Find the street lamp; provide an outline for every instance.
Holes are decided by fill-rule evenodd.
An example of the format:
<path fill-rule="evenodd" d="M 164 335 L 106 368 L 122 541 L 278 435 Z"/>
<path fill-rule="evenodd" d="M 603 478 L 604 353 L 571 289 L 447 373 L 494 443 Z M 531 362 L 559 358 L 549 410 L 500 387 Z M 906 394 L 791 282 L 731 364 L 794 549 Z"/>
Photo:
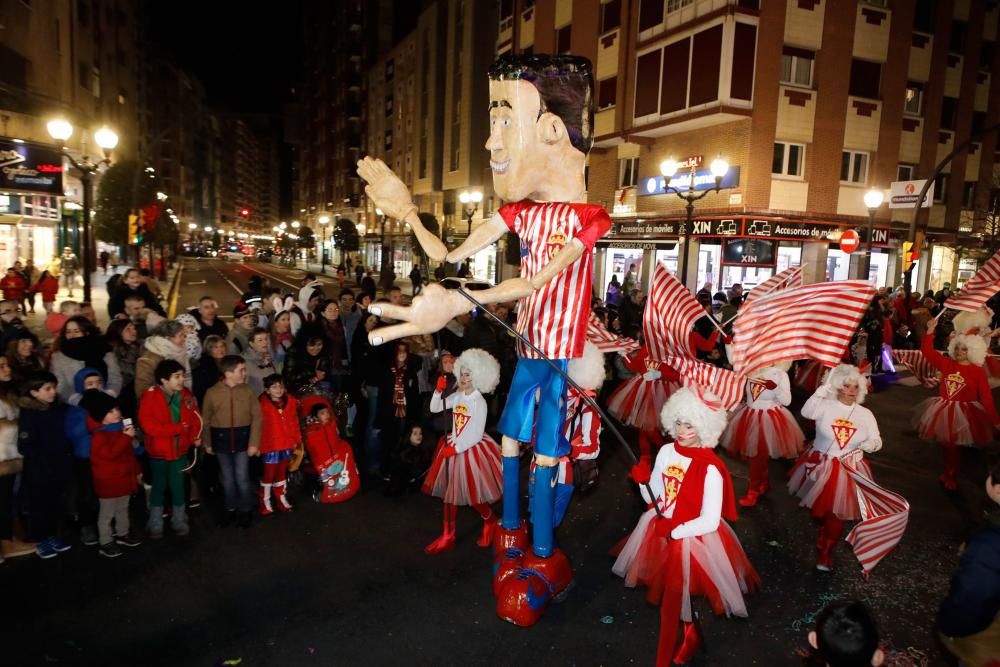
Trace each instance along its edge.
<path fill-rule="evenodd" d="M 874 223 L 875 216 L 878 209 L 882 204 L 884 199 L 884 194 L 882 190 L 874 188 L 866 192 L 863 199 L 869 215 L 868 221 L 866 241 L 864 269 L 864 280 L 868 280 L 870 276 L 872 246 Z"/>
<path fill-rule="evenodd" d="M 472 220 L 478 209 L 479 204 L 482 200 L 483 196 L 482 191 L 462 191 L 459 195 L 459 199 L 463 206 L 464 213 L 466 217 L 468 226 L 468 233 L 471 234 Z M 472 204 L 471 208 L 467 205 Z"/>
<path fill-rule="evenodd" d="M 321 273 L 325 274 L 326 258 L 326 235 L 327 225 L 329 224 L 330 220 L 329 216 L 323 215 L 318 218 L 318 221 L 322 229 L 321 252 Z"/>
<path fill-rule="evenodd" d="M 683 255 L 681 273 L 681 284 L 687 285 L 689 251 L 688 244 L 690 231 L 693 223 L 694 203 L 712 192 L 719 192 L 723 179 L 730 169 L 727 161 L 718 156 L 710 165 L 710 170 L 714 178 L 715 186 L 696 195 L 695 189 L 696 166 L 692 160 L 690 168 L 688 187 L 686 192 L 682 192 L 670 184 L 679 167 L 678 163 L 671 158 L 662 162 L 660 166 L 660 171 L 666 180 L 665 189 L 667 193 L 672 193 L 687 202 L 686 211 L 686 220 L 683 231 Z"/>
<path fill-rule="evenodd" d="M 66 150 L 65 143 L 72 135 L 74 129 L 71 123 L 63 119 L 53 119 L 47 125 L 48 133 L 56 142 L 62 153 L 79 172 L 83 191 L 83 297 L 86 302 L 91 302 L 91 275 L 94 269 L 93 241 L 91 237 L 91 211 L 93 204 L 93 176 L 97 174 L 101 164 L 110 164 L 112 151 L 117 146 L 119 139 L 117 134 L 105 126 L 93 133 L 93 139 L 104 154 L 104 159 L 95 162 L 84 154 L 79 161 Z"/>

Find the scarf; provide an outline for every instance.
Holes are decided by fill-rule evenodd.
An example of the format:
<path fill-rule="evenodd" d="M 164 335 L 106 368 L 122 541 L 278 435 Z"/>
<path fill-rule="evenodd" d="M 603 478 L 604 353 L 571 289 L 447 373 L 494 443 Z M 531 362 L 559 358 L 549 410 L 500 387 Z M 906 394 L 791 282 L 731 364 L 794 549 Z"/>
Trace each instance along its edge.
<path fill-rule="evenodd" d="M 83 362 L 84 367 L 93 368 L 101 373 L 104 378 L 108 378 L 108 367 L 103 358 L 109 349 L 103 337 L 95 335 L 87 335 L 82 337 L 70 339 L 61 339 L 59 349 L 66 357 Z"/>
<path fill-rule="evenodd" d="M 147 339 L 144 344 L 144 348 L 157 355 L 165 359 L 173 359 L 182 365 L 185 371 L 186 384 L 190 384 L 187 379 L 191 376 L 190 361 L 186 351 L 165 337 L 159 336 L 152 336 Z"/>
<path fill-rule="evenodd" d="M 406 363 L 402 366 L 393 366 L 391 370 L 394 377 L 392 403 L 394 407 L 394 416 L 398 418 L 406 418 L 406 400 L 404 383 L 407 367 Z"/>

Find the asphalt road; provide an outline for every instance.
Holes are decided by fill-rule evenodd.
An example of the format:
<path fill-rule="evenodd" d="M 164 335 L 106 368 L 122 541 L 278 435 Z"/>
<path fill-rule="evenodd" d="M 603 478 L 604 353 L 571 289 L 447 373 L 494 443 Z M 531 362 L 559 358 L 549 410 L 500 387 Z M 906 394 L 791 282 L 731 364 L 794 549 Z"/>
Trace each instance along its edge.
<path fill-rule="evenodd" d="M 48 562 L 29 556 L 0 565 L 0 590 L 7 613 L 1 626 L 3 665 L 213 665 L 240 658 L 244 667 L 263 665 L 653 665 L 659 612 L 610 572 L 609 549 L 633 527 L 643 507 L 626 475 L 631 461 L 609 440 L 600 459 L 601 477 L 595 493 L 574 500 L 558 538 L 575 567 L 577 585 L 565 603 L 553 606 L 537 626 L 524 630 L 498 620 L 492 606 L 489 552 L 474 545 L 481 522 L 470 508 L 458 512 L 458 548 L 432 558 L 421 551 L 440 532 L 440 502 L 417 494 L 389 500 L 376 487 L 341 505 L 321 506 L 299 495 L 294 513 L 258 519 L 251 529 L 217 528 L 212 504 L 192 512 L 192 535 L 145 544 L 115 560 L 101 558 L 96 549 L 79 546 Z M 796 665 L 815 615 L 830 600 L 861 597 L 874 607 L 886 641 L 890 665 L 949 665 L 934 639 L 932 621 L 957 559 L 957 549 L 984 510 L 984 453 L 965 451 L 959 492 L 948 496 L 936 484 L 939 454 L 933 446 L 917 441 L 910 425 L 912 407 L 930 393 L 921 388 L 883 383 L 867 402 L 880 421 L 885 447 L 870 459 L 876 480 L 912 503 L 910 525 L 899 547 L 865 579 L 846 545 L 838 547 L 832 574 L 814 570 L 814 526 L 782 486 L 787 463 L 771 462 L 772 491 L 753 510 L 743 510 L 734 528 L 763 580 L 762 589 L 748 597 L 749 619 L 718 619 L 699 601 L 709 652 L 699 655 L 693 665 Z M 273 266 L 201 260 L 185 264 L 177 308 L 192 306 L 203 293 L 215 296 L 226 312 L 253 273 L 266 274 L 275 284 L 290 287 L 302 273 Z M 747 470 L 743 462 L 727 459 L 739 495 L 745 490 Z"/>

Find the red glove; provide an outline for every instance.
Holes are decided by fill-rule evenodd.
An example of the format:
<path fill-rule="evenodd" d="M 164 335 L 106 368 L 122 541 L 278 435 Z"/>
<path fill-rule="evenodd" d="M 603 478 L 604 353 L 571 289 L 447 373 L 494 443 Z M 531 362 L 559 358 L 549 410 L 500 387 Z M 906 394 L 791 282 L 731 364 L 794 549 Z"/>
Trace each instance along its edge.
<path fill-rule="evenodd" d="M 773 390 L 777 388 L 777 384 L 772 380 L 767 380 L 764 384 L 765 388 L 769 390 Z"/>
<path fill-rule="evenodd" d="M 438 377 L 435 388 L 435 391 L 440 393 L 444 392 L 447 387 L 447 377 L 443 375 Z"/>
<path fill-rule="evenodd" d="M 454 446 L 445 444 L 442 448 L 440 454 L 446 458 L 451 457 L 456 455 L 456 450 Z"/>
<path fill-rule="evenodd" d="M 723 343 L 727 345 L 732 344 L 733 340 L 733 336 L 732 335 L 728 335 L 723 337 Z"/>
<path fill-rule="evenodd" d="M 667 519 L 658 517 L 654 520 L 654 524 L 653 528 L 657 536 L 667 540 L 671 539 L 672 526 L 672 522 Z"/>
<path fill-rule="evenodd" d="M 648 461 L 644 460 L 640 460 L 640 462 L 634 465 L 629 473 L 629 477 L 639 484 L 643 484 L 649 482 L 651 478 L 651 467 Z"/>

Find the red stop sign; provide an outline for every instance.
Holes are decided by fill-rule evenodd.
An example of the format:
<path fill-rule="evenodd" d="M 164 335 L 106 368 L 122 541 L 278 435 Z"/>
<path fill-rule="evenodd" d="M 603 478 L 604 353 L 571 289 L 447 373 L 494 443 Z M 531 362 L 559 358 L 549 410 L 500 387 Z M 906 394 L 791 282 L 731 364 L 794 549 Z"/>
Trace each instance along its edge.
<path fill-rule="evenodd" d="M 841 249 L 844 253 L 851 254 L 859 247 L 860 242 L 860 238 L 857 232 L 852 229 L 845 231 L 842 235 L 839 244 Z"/>

